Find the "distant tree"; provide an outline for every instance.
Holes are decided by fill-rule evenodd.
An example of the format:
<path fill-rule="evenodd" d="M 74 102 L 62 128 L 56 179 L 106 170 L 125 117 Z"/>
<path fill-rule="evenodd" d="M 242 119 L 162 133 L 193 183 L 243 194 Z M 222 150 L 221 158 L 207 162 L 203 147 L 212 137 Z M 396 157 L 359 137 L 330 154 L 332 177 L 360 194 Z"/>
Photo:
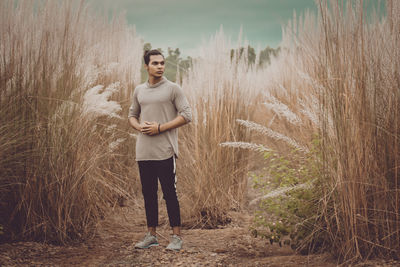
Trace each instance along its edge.
<path fill-rule="evenodd" d="M 152 49 L 152 47 L 150 43 L 145 43 L 144 46 L 144 51 L 148 51 Z"/>
<path fill-rule="evenodd" d="M 168 48 L 168 55 L 166 58 L 166 65 L 165 74 L 166 78 L 172 81 L 175 81 L 176 79 L 177 69 L 181 60 L 180 56 L 180 52 L 179 48 L 176 48 L 175 50 L 169 47 Z"/>
<path fill-rule="evenodd" d="M 254 48 L 249 45 L 247 47 L 247 54 L 248 64 L 250 65 L 255 64 L 256 57 L 256 53 Z M 238 51 L 239 55 L 238 58 L 241 58 L 243 55 L 244 50 L 245 52 L 245 48 L 241 46 L 239 50 L 231 49 L 231 54 L 230 52 L 231 58 L 232 61 L 235 51 Z"/>
<path fill-rule="evenodd" d="M 276 57 L 279 53 L 281 49 L 280 47 L 279 47 L 275 49 L 268 46 L 263 50 L 261 52 L 260 50 L 259 65 L 270 64 L 271 58 L 272 56 Z"/>
<path fill-rule="evenodd" d="M 259 52 L 259 66 L 263 66 L 265 64 L 270 64 L 271 57 L 274 56 L 274 57 L 278 55 L 280 51 L 280 47 L 279 47 L 275 49 L 268 46 L 266 48 Z M 249 45 L 248 45 L 247 49 L 247 53 L 248 63 L 250 65 L 255 64 L 256 54 L 255 49 Z M 239 54 L 238 58 L 240 58 L 243 56 L 244 48 L 245 47 L 241 47 L 239 50 L 235 49 L 231 49 L 231 54 L 230 52 L 231 60 L 232 60 L 234 56 L 235 50 Z"/>
<path fill-rule="evenodd" d="M 249 64 L 253 64 L 255 63 L 256 55 L 255 49 L 249 45 L 248 48 L 248 62 Z"/>
<path fill-rule="evenodd" d="M 181 70 L 188 70 L 192 65 L 192 61 L 193 61 L 192 57 L 189 56 L 185 59 L 183 59 L 181 60 L 179 65 Z"/>

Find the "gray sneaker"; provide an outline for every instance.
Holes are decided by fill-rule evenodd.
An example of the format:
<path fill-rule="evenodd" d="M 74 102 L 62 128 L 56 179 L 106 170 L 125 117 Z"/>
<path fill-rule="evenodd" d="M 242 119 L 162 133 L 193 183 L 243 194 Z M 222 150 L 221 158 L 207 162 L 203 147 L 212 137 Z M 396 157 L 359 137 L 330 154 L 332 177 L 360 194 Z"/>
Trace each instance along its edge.
<path fill-rule="evenodd" d="M 173 250 L 178 251 L 182 249 L 182 245 L 183 243 L 182 239 L 178 236 L 176 235 L 172 235 L 171 240 L 171 241 L 167 247 L 165 248 L 168 250 Z"/>
<path fill-rule="evenodd" d="M 156 236 L 151 235 L 151 234 L 149 231 L 145 236 L 143 240 L 135 244 L 135 248 L 143 249 L 148 248 L 154 246 L 158 246 L 159 244 Z"/>

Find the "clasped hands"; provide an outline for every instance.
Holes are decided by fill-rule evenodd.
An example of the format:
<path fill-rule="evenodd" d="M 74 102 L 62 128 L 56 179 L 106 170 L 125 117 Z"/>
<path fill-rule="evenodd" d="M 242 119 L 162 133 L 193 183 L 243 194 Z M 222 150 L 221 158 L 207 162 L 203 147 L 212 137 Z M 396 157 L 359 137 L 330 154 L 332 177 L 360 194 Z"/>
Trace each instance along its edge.
<path fill-rule="evenodd" d="M 140 132 L 144 134 L 152 136 L 152 135 L 156 135 L 160 133 L 159 130 L 159 123 L 155 122 L 151 122 L 145 121 L 144 122 L 140 124 Z"/>

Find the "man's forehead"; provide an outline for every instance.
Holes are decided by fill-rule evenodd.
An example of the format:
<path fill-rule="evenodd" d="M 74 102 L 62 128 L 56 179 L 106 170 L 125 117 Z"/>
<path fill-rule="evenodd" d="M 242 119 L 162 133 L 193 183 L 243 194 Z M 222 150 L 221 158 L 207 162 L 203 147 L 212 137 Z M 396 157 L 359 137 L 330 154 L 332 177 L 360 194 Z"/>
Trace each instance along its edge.
<path fill-rule="evenodd" d="M 164 57 L 161 55 L 151 55 L 150 58 L 150 62 L 155 62 L 153 61 L 157 62 L 161 62 L 164 61 Z"/>

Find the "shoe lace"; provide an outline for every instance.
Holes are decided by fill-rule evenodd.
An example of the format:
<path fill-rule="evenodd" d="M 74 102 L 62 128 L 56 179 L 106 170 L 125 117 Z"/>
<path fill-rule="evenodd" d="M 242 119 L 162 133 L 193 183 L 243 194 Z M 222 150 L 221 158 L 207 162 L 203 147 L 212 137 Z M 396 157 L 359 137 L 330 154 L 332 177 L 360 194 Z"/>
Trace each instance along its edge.
<path fill-rule="evenodd" d="M 144 238 L 144 240 L 146 240 L 150 239 L 153 235 L 152 236 L 150 232 L 149 232 L 147 233 L 146 234 Z"/>
<path fill-rule="evenodd" d="M 172 243 L 177 244 L 179 244 L 181 240 L 181 238 L 179 236 L 175 235 L 173 235 L 172 238 Z"/>

